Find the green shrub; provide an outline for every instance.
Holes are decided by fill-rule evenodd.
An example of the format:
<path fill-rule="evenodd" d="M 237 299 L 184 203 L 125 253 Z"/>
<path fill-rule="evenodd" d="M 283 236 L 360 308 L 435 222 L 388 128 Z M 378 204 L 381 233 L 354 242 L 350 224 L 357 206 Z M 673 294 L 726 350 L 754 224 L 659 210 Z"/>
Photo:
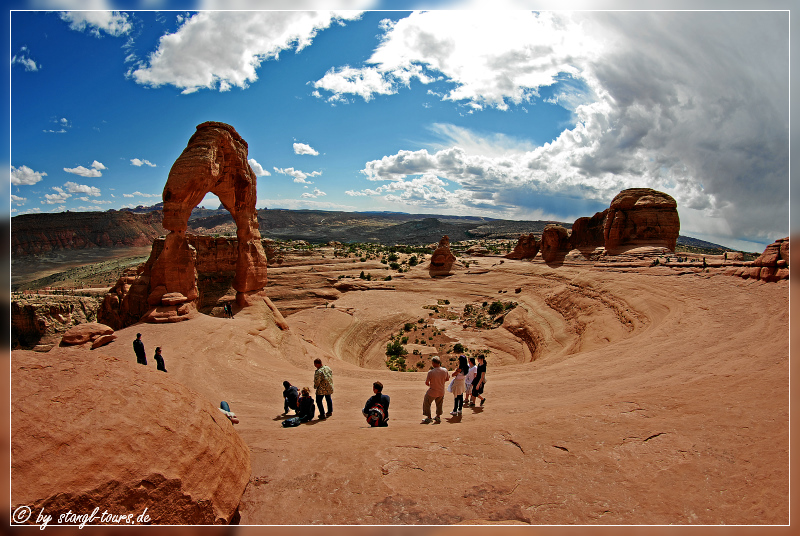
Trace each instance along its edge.
<path fill-rule="evenodd" d="M 460 343 L 456 343 L 453 347 L 453 352 L 456 353 L 460 354 L 465 353 L 467 349 L 459 342 Z"/>
<path fill-rule="evenodd" d="M 399 357 L 408 354 L 407 350 L 403 346 L 400 341 L 394 339 L 394 341 L 387 343 L 386 355 L 392 357 Z"/>
<path fill-rule="evenodd" d="M 491 305 L 488 310 L 488 313 L 493 316 L 503 312 L 504 308 L 503 304 L 499 301 L 494 301 Z"/>
<path fill-rule="evenodd" d="M 411 323 L 405 323 L 404 326 L 404 331 L 411 331 L 414 327 L 415 326 Z"/>

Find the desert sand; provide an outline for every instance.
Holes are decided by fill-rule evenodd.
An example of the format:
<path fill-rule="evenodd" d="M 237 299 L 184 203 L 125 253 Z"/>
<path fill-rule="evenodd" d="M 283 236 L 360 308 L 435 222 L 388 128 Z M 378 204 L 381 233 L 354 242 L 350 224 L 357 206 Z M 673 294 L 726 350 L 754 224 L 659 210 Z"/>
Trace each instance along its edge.
<path fill-rule="evenodd" d="M 242 422 L 235 427 L 250 450 L 252 473 L 239 507 L 240 524 L 680 524 L 785 524 L 789 522 L 789 282 L 767 283 L 723 275 L 655 267 L 621 270 L 586 265 L 551 267 L 541 262 L 478 258 L 468 270 L 460 266 L 451 277 L 431 278 L 423 265 L 390 280 L 366 282 L 380 289 L 344 291 L 328 303 L 297 308 L 282 321 L 264 304 L 236 310 L 233 320 L 203 315 L 177 324 L 139 324 L 117 331 L 118 340 L 91 352 L 136 362 L 130 343 L 141 331 L 149 356 L 156 345 L 162 346 L 170 379 L 194 390 L 214 404 L 227 400 Z M 435 320 L 435 326 L 473 351 L 488 350 L 486 404 L 451 417 L 453 396 L 446 393 L 442 424 L 421 425 L 425 372 L 394 372 L 384 366 L 386 344 L 405 324 L 429 317 L 428 306 L 446 298 L 452 311 L 471 303 L 499 300 L 518 302 L 501 327 L 489 330 L 465 329 L 455 321 Z M 283 429 L 282 380 L 300 387 L 313 385 L 313 358 L 320 357 L 334 372 L 333 417 Z M 285 294 L 343 272 L 343 264 L 309 258 L 305 267 L 270 268 L 270 294 L 281 304 L 275 281 L 295 281 Z M 388 428 L 369 428 L 360 411 L 377 379 L 391 398 L 391 419 Z"/>

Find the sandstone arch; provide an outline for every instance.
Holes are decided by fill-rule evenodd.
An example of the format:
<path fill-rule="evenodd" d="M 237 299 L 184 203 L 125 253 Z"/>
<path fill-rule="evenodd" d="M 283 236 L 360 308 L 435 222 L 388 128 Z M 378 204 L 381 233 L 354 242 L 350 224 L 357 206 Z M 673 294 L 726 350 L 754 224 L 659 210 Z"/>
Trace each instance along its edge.
<path fill-rule="evenodd" d="M 237 303 L 246 306 L 248 293 L 263 289 L 267 281 L 267 259 L 261 241 L 256 212 L 257 180 L 247 160 L 248 145 L 232 126 L 219 122 L 206 122 L 199 125 L 184 150 L 172 166 L 163 193 L 163 227 L 169 231 L 163 250 L 153 265 L 148 302 L 166 316 L 177 319 L 192 314 L 197 296 L 196 252 L 186 239 L 186 232 L 190 213 L 208 193 L 213 193 L 231 214 L 237 226 L 238 249 L 233 287 L 237 292 Z"/>

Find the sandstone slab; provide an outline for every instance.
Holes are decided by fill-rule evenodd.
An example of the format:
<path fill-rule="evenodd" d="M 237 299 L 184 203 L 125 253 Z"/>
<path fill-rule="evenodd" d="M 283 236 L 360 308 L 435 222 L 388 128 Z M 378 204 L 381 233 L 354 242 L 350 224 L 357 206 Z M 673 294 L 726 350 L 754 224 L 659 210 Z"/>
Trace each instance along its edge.
<path fill-rule="evenodd" d="M 11 373 L 13 388 L 11 411 L 15 417 L 11 427 L 11 511 L 23 504 L 38 512 L 43 508 L 49 512 L 91 512 L 95 506 L 119 514 L 141 514 L 146 507 L 153 524 L 210 524 L 229 523 L 234 516 L 250 475 L 249 451 L 227 418 L 211 403 L 166 375 L 130 362 L 73 348 L 56 348 L 45 357 L 35 352 L 14 352 Z"/>

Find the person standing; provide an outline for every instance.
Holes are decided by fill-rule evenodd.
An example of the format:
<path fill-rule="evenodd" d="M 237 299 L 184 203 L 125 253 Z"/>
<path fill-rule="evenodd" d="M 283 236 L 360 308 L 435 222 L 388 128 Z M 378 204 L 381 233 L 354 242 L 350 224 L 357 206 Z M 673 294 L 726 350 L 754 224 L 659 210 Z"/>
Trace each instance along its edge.
<path fill-rule="evenodd" d="M 141 339 L 141 333 L 137 333 L 136 338 L 133 342 L 133 348 L 137 359 L 137 363 L 144 365 L 147 365 L 146 352 L 143 343 Z"/>
<path fill-rule="evenodd" d="M 450 378 L 448 371 L 440 366 L 440 359 L 436 356 L 432 358 L 433 367 L 428 373 L 425 383 L 429 388 L 426 393 L 423 402 L 423 414 L 426 418 L 422 420 L 422 424 L 428 424 L 432 422 L 431 415 L 431 406 L 432 402 L 436 402 L 436 413 L 435 422 L 439 424 L 442 411 L 442 407 L 446 381 Z"/>
<path fill-rule="evenodd" d="M 453 374 L 453 381 L 451 391 L 454 396 L 454 408 L 450 415 L 461 415 L 463 408 L 464 394 L 466 390 L 465 382 L 469 369 L 466 356 L 462 355 L 459 358 L 459 366 Z"/>
<path fill-rule="evenodd" d="M 327 365 L 323 366 L 320 358 L 316 358 L 313 363 L 316 368 L 314 379 L 314 386 L 316 394 L 316 402 L 319 412 L 319 419 L 324 420 L 328 417 L 332 416 L 332 402 L 333 386 L 332 371 Z M 327 413 L 324 412 L 323 402 L 323 398 L 326 400 L 328 409 Z"/>
<path fill-rule="evenodd" d="M 156 352 L 154 358 L 157 364 L 157 370 L 165 372 L 167 372 L 162 354 L 161 353 L 161 348 L 157 347 L 155 351 Z"/>
<path fill-rule="evenodd" d="M 474 406 L 474 401 L 470 403 L 470 397 L 472 393 L 472 383 L 477 375 L 477 367 L 476 362 L 474 357 L 469 357 L 468 361 L 470 366 L 465 382 L 465 406 Z"/>
<path fill-rule="evenodd" d="M 480 406 L 483 406 L 485 402 L 485 397 L 482 396 L 483 391 L 486 380 L 486 363 L 485 356 L 479 354 L 476 376 L 473 382 L 473 390 L 471 398 L 471 406 L 475 406 L 475 398 L 481 398 Z"/>
<path fill-rule="evenodd" d="M 383 427 L 388 426 L 389 415 L 388 411 L 390 402 L 389 396 L 382 393 L 383 386 L 381 382 L 377 381 L 373 383 L 373 391 L 374 395 L 368 399 L 362 411 L 362 413 L 367 419 L 371 426 L 376 426 Z M 376 416 L 373 421 L 369 416 L 372 411 Z"/>

